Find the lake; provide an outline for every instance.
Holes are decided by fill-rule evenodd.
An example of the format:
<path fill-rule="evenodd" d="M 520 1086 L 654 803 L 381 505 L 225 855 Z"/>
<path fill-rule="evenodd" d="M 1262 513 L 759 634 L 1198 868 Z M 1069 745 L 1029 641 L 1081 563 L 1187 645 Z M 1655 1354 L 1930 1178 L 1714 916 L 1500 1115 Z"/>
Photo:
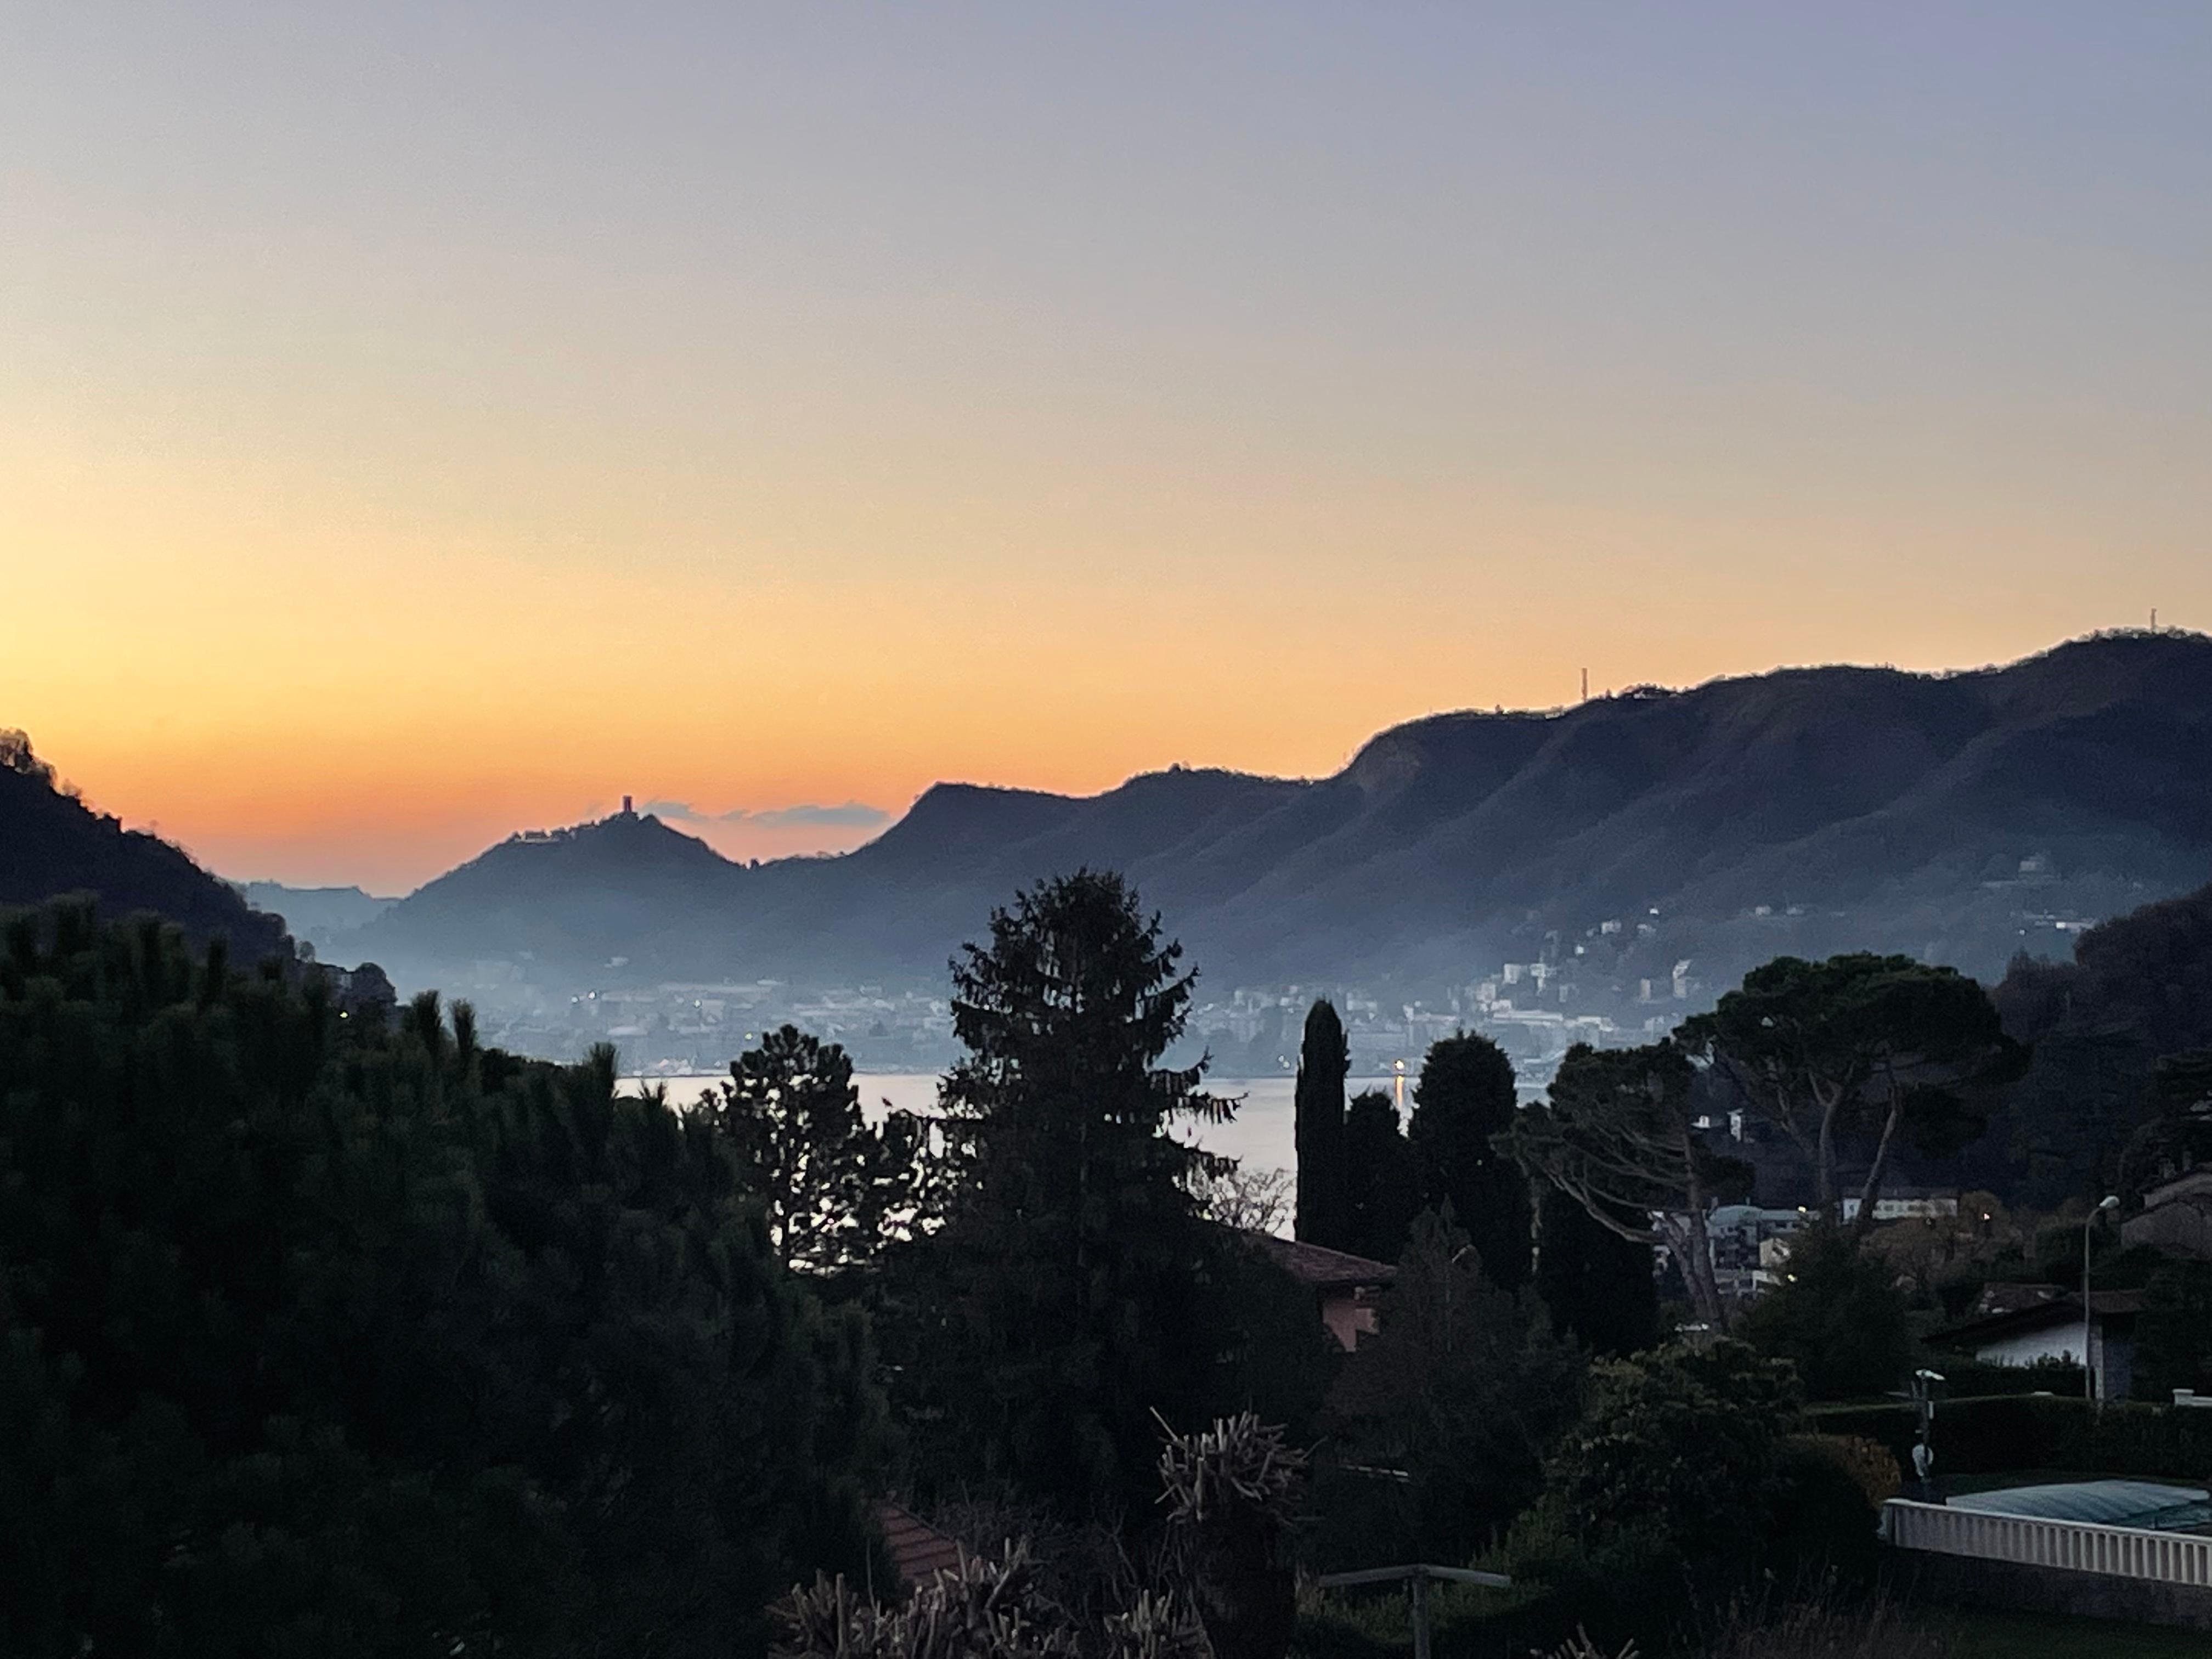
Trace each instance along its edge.
<path fill-rule="evenodd" d="M 1267 1078 L 1209 1079 L 1208 1087 L 1215 1094 L 1243 1099 L 1233 1119 L 1225 1124 L 1197 1126 L 1194 1138 L 1208 1151 L 1235 1158 L 1253 1170 L 1294 1169 L 1294 1078 L 1279 1075 Z M 864 1109 L 872 1121 L 879 1121 L 887 1110 L 929 1110 L 936 1103 L 939 1079 L 935 1073 L 859 1074 L 854 1079 Z M 688 1109 L 713 1085 L 726 1079 L 725 1075 L 623 1079 L 628 1084 L 666 1083 L 672 1104 Z M 1390 1086 L 1390 1080 L 1353 1079 L 1347 1083 L 1348 1096 L 1365 1088 Z"/>

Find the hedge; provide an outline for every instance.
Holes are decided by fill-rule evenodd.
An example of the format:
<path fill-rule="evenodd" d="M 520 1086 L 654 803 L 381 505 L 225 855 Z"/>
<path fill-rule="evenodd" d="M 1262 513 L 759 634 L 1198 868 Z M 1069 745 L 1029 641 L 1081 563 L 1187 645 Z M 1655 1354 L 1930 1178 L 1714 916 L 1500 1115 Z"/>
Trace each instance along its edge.
<path fill-rule="evenodd" d="M 1942 1401 L 1938 1405 L 1934 1433 L 1939 1475 L 1962 1475 L 2046 1469 L 2212 1480 L 2212 1411 L 2118 1401 L 2098 1409 L 2084 1401 L 2049 1395 Z M 1820 1434 L 1860 1436 L 1882 1443 L 1909 1469 L 1911 1449 L 1917 1437 L 1917 1415 L 1910 1403 L 1814 1407 L 1808 1426 Z"/>
<path fill-rule="evenodd" d="M 1956 1399 L 2048 1393 L 2064 1398 L 2081 1398 L 2084 1390 L 2083 1375 L 2079 1364 L 2063 1361 L 2039 1360 L 2031 1364 L 2005 1364 L 1966 1357 L 1936 1355 L 1927 1361 L 1947 1378 L 1947 1395 Z"/>

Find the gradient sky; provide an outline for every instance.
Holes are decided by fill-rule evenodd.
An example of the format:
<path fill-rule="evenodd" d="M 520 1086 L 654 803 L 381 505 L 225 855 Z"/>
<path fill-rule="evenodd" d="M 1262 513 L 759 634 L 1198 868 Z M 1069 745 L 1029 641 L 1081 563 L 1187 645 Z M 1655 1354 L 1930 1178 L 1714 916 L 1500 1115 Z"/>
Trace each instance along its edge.
<path fill-rule="evenodd" d="M 1929 667 L 2005 659 L 2098 626 L 2212 617 L 2212 6 L 2154 5 L 994 4 L 139 3 L 15 0 L 0 22 L 0 709 L 100 805 L 174 836 L 224 873 L 404 889 L 515 828 L 572 821 L 634 792 L 740 854 L 850 844 L 913 794 L 945 776 L 1089 791 L 1170 762 L 1325 774 L 1377 727 L 1437 708 L 1568 701 L 1586 664 L 1595 688 L 1842 659 Z"/>

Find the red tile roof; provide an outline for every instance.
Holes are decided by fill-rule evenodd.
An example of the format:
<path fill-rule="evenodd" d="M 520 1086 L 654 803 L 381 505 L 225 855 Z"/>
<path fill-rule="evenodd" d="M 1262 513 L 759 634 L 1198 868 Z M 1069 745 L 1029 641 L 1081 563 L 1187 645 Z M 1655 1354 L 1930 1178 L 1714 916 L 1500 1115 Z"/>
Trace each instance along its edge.
<path fill-rule="evenodd" d="M 1395 1268 L 1391 1265 L 1305 1242 L 1255 1232 L 1249 1235 L 1272 1259 L 1299 1282 L 1316 1290 L 1374 1288 L 1388 1285 L 1395 1278 Z"/>
<path fill-rule="evenodd" d="M 903 1585 L 910 1589 L 927 1583 L 938 1571 L 958 1567 L 960 1550 L 957 1540 L 927 1524 L 896 1502 L 878 1501 L 874 1510 L 893 1564 Z"/>

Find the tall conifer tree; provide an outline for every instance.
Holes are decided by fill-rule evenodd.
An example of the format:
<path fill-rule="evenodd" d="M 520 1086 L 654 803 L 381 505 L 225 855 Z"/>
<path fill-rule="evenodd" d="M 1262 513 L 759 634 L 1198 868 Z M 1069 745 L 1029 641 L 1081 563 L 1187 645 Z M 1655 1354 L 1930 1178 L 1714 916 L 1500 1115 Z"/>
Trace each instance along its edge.
<path fill-rule="evenodd" d="M 1306 1017 L 1295 1091 L 1295 1148 L 1297 1164 L 1296 1237 L 1337 1249 L 1346 1248 L 1349 1227 L 1349 1200 L 1345 1141 L 1346 1081 L 1349 1068 L 1348 1044 L 1339 1013 L 1327 1000 L 1317 1000 Z"/>
<path fill-rule="evenodd" d="M 1424 1203 L 1440 1211 L 1449 1204 L 1455 1221 L 1474 1242 L 1487 1277 L 1510 1290 L 1527 1283 L 1531 1259 L 1531 1200 L 1527 1178 L 1510 1155 L 1493 1146 L 1492 1138 L 1512 1127 L 1516 1107 L 1515 1074 L 1508 1056 L 1487 1037 L 1462 1033 L 1431 1045 L 1413 1093 L 1416 1104 L 1407 1134 L 1419 1166 Z"/>
<path fill-rule="evenodd" d="M 1201 1312 L 1207 1284 L 1219 1275 L 1224 1237 L 1198 1218 L 1194 1177 L 1225 1165 L 1170 1133 L 1178 1123 L 1224 1119 L 1230 1104 L 1201 1091 L 1202 1066 L 1173 1070 L 1158 1063 L 1183 1031 L 1194 975 L 1176 969 L 1181 952 L 1117 874 L 1084 872 L 1040 884 L 991 916 L 989 944 L 967 945 L 953 969 L 955 1032 L 969 1052 L 945 1079 L 941 1095 L 964 1176 L 937 1253 L 949 1273 L 961 1368 L 945 1402 L 981 1469 L 1079 1513 L 1122 1514 L 1152 1500 L 1158 1413 L 1175 1422 L 1206 1415 L 1222 1337 Z"/>
<path fill-rule="evenodd" d="M 1347 1109 L 1345 1130 L 1346 1231 L 1342 1248 L 1352 1254 L 1386 1262 L 1396 1262 L 1407 1245 L 1409 1228 L 1421 1208 L 1418 1166 L 1400 1122 L 1400 1115 L 1388 1091 L 1372 1088 L 1352 1098 Z"/>

